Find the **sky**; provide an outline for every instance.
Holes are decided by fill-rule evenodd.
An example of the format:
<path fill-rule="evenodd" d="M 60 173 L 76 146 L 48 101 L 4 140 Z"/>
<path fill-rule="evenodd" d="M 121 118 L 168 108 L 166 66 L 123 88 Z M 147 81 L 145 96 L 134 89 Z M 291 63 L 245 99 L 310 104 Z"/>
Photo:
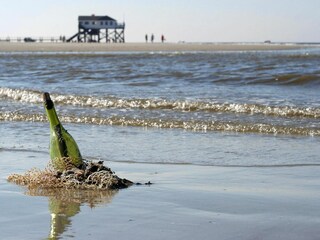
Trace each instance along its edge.
<path fill-rule="evenodd" d="M 320 0 L 0 0 L 0 38 L 11 37 L 58 37 L 62 35 L 71 36 L 77 32 L 78 15 L 107 15 L 115 19 L 119 22 L 126 21 L 125 37 L 127 42 L 143 42 L 145 34 L 151 35 L 153 32 L 156 41 L 160 41 L 160 36 L 163 34 L 168 42 L 261 42 L 268 40 L 275 42 L 320 42 Z"/>

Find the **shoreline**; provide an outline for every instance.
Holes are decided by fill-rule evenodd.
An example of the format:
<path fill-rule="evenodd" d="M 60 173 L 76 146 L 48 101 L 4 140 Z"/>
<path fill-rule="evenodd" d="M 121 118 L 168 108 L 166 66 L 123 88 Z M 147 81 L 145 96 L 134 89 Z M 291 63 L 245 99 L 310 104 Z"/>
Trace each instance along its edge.
<path fill-rule="evenodd" d="M 0 234 L 1 238 L 9 238 L 15 232 L 17 238 L 32 239 L 49 236 L 62 237 L 72 235 L 78 239 L 96 238 L 101 239 L 107 234 L 110 239 L 149 239 L 161 239 L 157 236 L 167 239 L 180 239 L 189 240 L 197 238 L 210 239 L 214 236 L 218 239 L 249 239 L 253 236 L 258 236 L 262 239 L 314 239 L 319 235 L 320 231 L 316 226 L 319 220 L 317 209 L 319 196 L 318 189 L 318 169 L 313 167 L 281 168 L 254 168 L 246 169 L 235 167 L 228 168 L 222 167 L 209 167 L 192 165 L 184 166 L 177 165 L 169 166 L 157 164 L 153 165 L 136 163 L 108 162 L 106 165 L 115 171 L 117 175 L 138 182 L 154 182 L 151 186 L 135 186 L 117 191 L 105 192 L 70 190 L 33 191 L 6 181 L 6 176 L 11 173 L 22 173 L 35 166 L 42 169 L 46 164 L 47 153 L 27 153 L 7 151 L 1 151 L 0 156 L 4 161 L 1 168 L 0 189 L 0 199 L 4 206 L 4 210 L 1 221 L 4 231 Z M 12 210 L 19 206 L 28 204 L 28 208 L 24 208 L 23 213 Z M 39 230 L 29 232 L 26 237 L 25 233 L 30 228 Z M 92 223 L 89 228 L 84 227 L 88 222 Z M 30 156 L 34 156 L 31 161 L 26 161 Z M 31 221 L 26 224 L 25 219 Z"/>
<path fill-rule="evenodd" d="M 260 43 L 262 44 L 256 43 L 216 43 L 24 43 L 0 42 L 0 52 L 155 52 L 204 52 L 227 51 L 268 51 L 291 50 L 296 50 L 310 48 L 318 48 L 318 45 L 290 44 L 270 43 L 272 44 Z"/>

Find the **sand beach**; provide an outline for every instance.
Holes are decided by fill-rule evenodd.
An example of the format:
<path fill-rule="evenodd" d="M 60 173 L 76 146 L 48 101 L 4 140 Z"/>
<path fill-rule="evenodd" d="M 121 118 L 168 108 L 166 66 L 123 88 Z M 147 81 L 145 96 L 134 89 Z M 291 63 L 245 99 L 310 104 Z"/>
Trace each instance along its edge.
<path fill-rule="evenodd" d="M 121 176 L 138 182 L 149 180 L 155 184 L 148 186 L 133 186 L 128 189 L 110 192 L 90 192 L 70 190 L 44 191 L 31 191 L 21 187 L 6 183 L 6 176 L 13 172 L 23 172 L 35 166 L 40 167 L 45 165 L 43 160 L 47 157 L 45 153 L 19 152 L 0 150 L 1 163 L 0 196 L 2 207 L 2 213 L 0 218 L 2 239 L 43 239 L 47 237 L 52 239 L 56 237 L 82 239 L 173 239 L 189 240 L 196 239 L 266 239 L 270 240 L 279 239 L 301 240 L 306 239 L 317 239 L 320 233 L 318 212 L 320 196 L 319 192 L 318 169 L 313 167 L 295 168 L 234 168 L 181 165 L 168 165 L 121 163 L 110 162 L 107 164 Z"/>
<path fill-rule="evenodd" d="M 293 44 L 252 44 L 248 43 L 244 44 L 226 43 L 112 43 L 110 44 L 102 43 L 29 43 L 1 42 L 0 43 L 0 52 L 148 52 L 155 51 L 157 52 L 162 51 L 166 52 L 167 51 L 201 51 L 205 52 L 216 51 L 250 51 L 273 50 L 286 50 L 301 49 L 307 47 Z"/>

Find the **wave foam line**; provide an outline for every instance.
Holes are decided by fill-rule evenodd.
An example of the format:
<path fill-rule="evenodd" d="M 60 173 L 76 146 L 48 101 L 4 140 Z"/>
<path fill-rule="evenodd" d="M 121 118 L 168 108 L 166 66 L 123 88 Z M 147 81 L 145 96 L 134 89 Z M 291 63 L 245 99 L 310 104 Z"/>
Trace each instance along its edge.
<path fill-rule="evenodd" d="M 161 99 L 124 99 L 112 97 L 102 98 L 97 98 L 89 96 L 81 96 L 67 95 L 51 94 L 52 97 L 57 104 L 62 105 L 69 105 L 85 107 L 100 108 L 134 108 L 154 110 L 162 110 L 162 109 L 189 112 L 199 111 L 216 112 L 228 113 L 255 114 L 261 114 L 270 116 L 291 117 L 320 118 L 320 108 L 303 108 L 288 106 L 271 106 L 255 104 L 222 103 L 204 102 L 182 100 L 172 101 Z M 42 104 L 42 92 L 38 91 L 4 88 L 0 88 L 0 98 L 6 98 L 21 102 Z"/>
<path fill-rule="evenodd" d="M 173 120 L 151 119 L 143 119 L 123 117 L 114 116 L 106 118 L 102 118 L 90 116 L 84 116 L 80 117 L 74 116 L 60 116 L 60 120 L 65 123 L 80 123 L 84 124 L 107 125 L 124 126 L 139 127 L 166 128 L 181 129 L 195 131 L 221 131 L 245 133 L 255 133 L 281 135 L 290 135 L 313 136 L 320 136 L 320 128 L 309 128 L 290 126 L 273 125 L 257 123 L 251 124 L 232 122 L 204 121 L 195 121 L 193 120 L 189 121 Z M 32 114 L 8 113 L 0 113 L 0 121 L 20 121 L 43 122 L 47 121 L 46 115 Z"/>

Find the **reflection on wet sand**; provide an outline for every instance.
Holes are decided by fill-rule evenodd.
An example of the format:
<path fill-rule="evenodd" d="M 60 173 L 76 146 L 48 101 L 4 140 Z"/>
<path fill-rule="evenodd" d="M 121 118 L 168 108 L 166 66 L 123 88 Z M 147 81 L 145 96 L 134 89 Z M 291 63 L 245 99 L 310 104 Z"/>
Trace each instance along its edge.
<path fill-rule="evenodd" d="M 72 217 L 79 213 L 81 205 L 88 204 L 92 208 L 104 204 L 110 203 L 113 197 L 118 191 L 116 190 L 107 190 L 101 191 L 87 190 L 65 189 L 29 189 L 25 194 L 32 196 L 43 196 L 48 197 L 49 203 L 49 210 L 51 214 L 51 227 L 48 239 L 58 239 L 68 228 L 72 223 Z"/>

